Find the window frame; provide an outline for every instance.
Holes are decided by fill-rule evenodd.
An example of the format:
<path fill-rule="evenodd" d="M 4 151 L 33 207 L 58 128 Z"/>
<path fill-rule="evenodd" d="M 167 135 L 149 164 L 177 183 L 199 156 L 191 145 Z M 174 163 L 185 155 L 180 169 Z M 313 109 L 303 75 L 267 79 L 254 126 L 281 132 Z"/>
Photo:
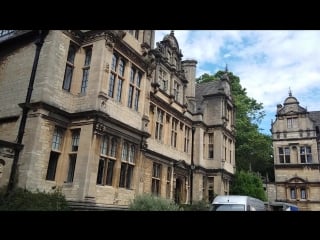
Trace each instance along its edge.
<path fill-rule="evenodd" d="M 135 66 L 132 64 L 130 71 L 130 77 L 128 95 L 127 107 L 128 107 L 137 111 L 139 110 L 139 104 L 141 88 L 141 84 L 143 76 L 142 72 Z"/>
<path fill-rule="evenodd" d="M 79 91 L 83 94 L 85 94 L 87 89 L 89 78 L 90 67 L 91 63 L 92 55 L 92 46 L 89 46 L 84 48 L 85 53 L 85 57 L 84 64 L 83 69 L 82 67 L 83 72 L 81 86 L 81 91 Z"/>
<path fill-rule="evenodd" d="M 178 102 L 180 101 L 180 90 L 181 84 L 177 81 L 175 79 L 174 84 L 174 90 L 173 88 L 174 96 L 174 100 Z"/>
<path fill-rule="evenodd" d="M 110 98 L 114 98 L 115 101 L 121 103 L 122 101 L 122 93 L 124 84 L 126 80 L 125 77 L 127 63 L 128 61 L 120 54 L 116 52 L 114 52 L 112 56 L 111 65 L 108 88 L 108 95 Z"/>
<path fill-rule="evenodd" d="M 165 112 L 162 109 L 158 108 L 156 109 L 156 113 L 155 130 L 155 139 L 159 141 L 162 141 L 163 134 L 164 120 L 164 116 Z"/>
<path fill-rule="evenodd" d="M 96 185 L 103 186 L 112 186 L 114 181 L 114 173 L 117 159 L 117 155 L 118 139 L 114 136 L 107 134 L 104 135 L 100 137 L 100 152 L 97 175 L 96 184 Z"/>
<path fill-rule="evenodd" d="M 313 159 L 312 161 L 312 151 L 311 146 L 300 146 L 300 154 L 299 152 L 300 158 L 300 162 L 303 163 L 312 163 Z M 304 158 L 304 162 L 303 160 Z"/>
<path fill-rule="evenodd" d="M 177 148 L 178 134 L 178 130 L 179 120 L 173 117 L 170 119 L 172 119 L 171 126 L 171 145 L 172 147 Z"/>
<path fill-rule="evenodd" d="M 76 44 L 70 41 L 66 63 L 65 71 L 64 76 L 62 87 L 62 89 L 67 91 L 70 92 L 74 74 L 75 64 L 76 54 L 79 48 Z M 71 52 L 71 50 L 74 50 L 74 52 Z M 70 55 L 71 54 L 73 55 Z"/>
<path fill-rule="evenodd" d="M 77 155 L 79 148 L 80 137 L 81 129 L 79 128 L 75 129 L 71 129 L 71 146 L 69 154 L 68 163 L 68 167 L 67 174 L 66 178 L 65 183 L 73 183 L 76 165 L 77 159 Z"/>
<path fill-rule="evenodd" d="M 49 181 L 55 181 L 57 168 L 59 162 L 60 154 L 61 156 L 61 151 L 64 139 L 65 131 L 63 128 L 56 126 L 55 125 L 54 131 L 52 136 L 51 149 L 49 158 L 48 163 L 47 170 L 46 174 L 45 179 Z"/>
<path fill-rule="evenodd" d="M 282 164 L 289 164 L 291 161 L 290 153 L 291 155 L 290 147 L 286 146 L 281 146 L 283 147 L 278 147 L 278 153 L 279 163 Z"/>
<path fill-rule="evenodd" d="M 154 162 L 153 164 L 152 177 L 151 189 L 151 193 L 156 196 L 160 196 L 161 192 L 161 177 L 162 165 Z"/>
<path fill-rule="evenodd" d="M 214 134 L 215 133 L 212 132 L 208 133 L 208 159 L 214 159 Z"/>
<path fill-rule="evenodd" d="M 121 165 L 120 172 L 119 187 L 122 188 L 131 189 L 131 184 L 133 180 L 133 174 L 135 163 L 137 157 L 137 153 L 136 148 L 137 148 L 136 144 L 133 143 L 126 140 L 124 140 L 122 145 L 121 154 Z"/>
<path fill-rule="evenodd" d="M 189 151 L 190 140 L 190 136 L 191 128 L 189 126 L 185 126 L 184 142 L 184 152 L 188 153 Z"/>

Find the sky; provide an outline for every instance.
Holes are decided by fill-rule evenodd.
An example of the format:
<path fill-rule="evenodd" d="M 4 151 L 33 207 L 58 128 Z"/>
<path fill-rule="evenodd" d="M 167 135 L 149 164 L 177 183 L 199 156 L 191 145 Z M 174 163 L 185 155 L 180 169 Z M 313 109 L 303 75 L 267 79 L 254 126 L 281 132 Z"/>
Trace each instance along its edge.
<path fill-rule="evenodd" d="M 239 77 L 241 86 L 246 89 L 247 96 L 254 99 L 259 103 L 263 103 L 263 109 L 266 114 L 259 126 L 260 132 L 270 135 L 271 121 L 275 121 L 276 108 L 277 104 L 283 104 L 284 100 L 289 96 L 289 89 L 292 93 L 292 96 L 296 97 L 302 107 L 306 107 L 308 111 L 320 111 L 319 99 L 320 95 L 320 30 L 218 30 L 175 30 L 174 34 L 177 40 L 183 55 L 182 60 L 193 59 L 198 61 L 197 67 L 196 78 L 205 73 L 210 74 L 214 74 L 219 70 L 224 70 L 228 65 L 228 71 Z M 170 34 L 171 30 L 157 30 L 155 33 L 155 42 L 161 41 L 166 34 Z"/>

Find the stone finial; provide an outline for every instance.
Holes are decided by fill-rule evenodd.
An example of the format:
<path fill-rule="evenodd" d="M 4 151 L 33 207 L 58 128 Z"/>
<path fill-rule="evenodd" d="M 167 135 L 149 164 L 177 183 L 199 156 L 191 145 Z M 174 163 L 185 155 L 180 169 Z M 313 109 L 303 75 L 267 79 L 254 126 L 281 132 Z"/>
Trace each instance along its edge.
<path fill-rule="evenodd" d="M 290 86 L 289 88 L 289 96 L 291 97 L 292 96 L 292 92 Z"/>
<path fill-rule="evenodd" d="M 170 35 L 173 36 L 174 36 L 174 30 L 171 30 L 171 31 Z"/>

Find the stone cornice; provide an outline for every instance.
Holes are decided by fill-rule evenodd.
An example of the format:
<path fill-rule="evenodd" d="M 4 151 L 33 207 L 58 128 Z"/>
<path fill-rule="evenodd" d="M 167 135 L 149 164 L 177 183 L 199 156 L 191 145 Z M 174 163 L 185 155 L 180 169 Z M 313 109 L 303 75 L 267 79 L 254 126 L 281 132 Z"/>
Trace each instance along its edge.
<path fill-rule="evenodd" d="M 122 122 L 111 117 L 107 114 L 103 112 L 95 110 L 71 113 L 60 109 L 56 107 L 43 102 L 35 102 L 37 103 L 32 103 L 27 106 L 30 109 L 36 110 L 40 108 L 43 109 L 47 110 L 51 113 L 54 113 L 59 115 L 64 118 L 69 123 L 76 120 L 80 120 L 84 119 L 89 121 L 90 119 L 103 124 L 106 125 L 109 123 L 111 123 L 116 126 L 120 128 L 144 137 L 147 138 L 151 135 L 149 133 L 132 127 L 123 122 Z M 49 115 L 49 116 L 42 115 L 42 117 L 44 117 L 54 119 L 53 115 Z M 26 105 L 24 104 L 20 104 L 19 103 L 20 107 L 24 107 Z"/>
<path fill-rule="evenodd" d="M 162 154 L 151 150 L 150 149 L 146 149 L 145 154 L 145 156 L 158 161 L 162 162 L 166 164 L 168 164 L 168 162 L 174 162 L 175 160 L 175 159 Z"/>
<path fill-rule="evenodd" d="M 122 41 L 116 41 L 115 44 L 115 49 L 119 51 L 127 57 L 133 62 L 146 72 L 147 72 L 147 63 L 144 61 L 142 56 L 129 46 L 129 45 Z"/>
<path fill-rule="evenodd" d="M 311 181 L 301 182 L 289 182 L 289 180 L 285 181 L 278 181 L 274 183 L 278 186 L 281 185 L 289 186 L 296 185 L 304 186 L 317 185 L 319 185 L 320 183 L 320 181 L 315 181 L 309 182 Z"/>
<path fill-rule="evenodd" d="M 0 123 L 5 123 L 14 122 L 18 120 L 19 119 L 19 115 L 14 115 L 16 116 L 12 116 L 1 118 L 0 119 Z"/>
<path fill-rule="evenodd" d="M 300 164 L 274 164 L 275 169 L 300 169 L 307 168 L 316 169 L 320 169 L 320 164 L 318 163 L 302 163 Z"/>
<path fill-rule="evenodd" d="M 82 45 L 83 41 L 83 33 L 81 31 L 77 30 L 63 30 L 62 32 L 72 39 L 75 42 L 79 45 Z"/>
<path fill-rule="evenodd" d="M 24 145 L 22 144 L 18 144 L 14 142 L 4 141 L 6 140 L 0 140 L 0 147 L 5 147 L 7 148 L 20 150 L 22 149 Z"/>
<path fill-rule="evenodd" d="M 185 122 L 191 125 L 192 125 L 192 120 L 187 117 L 181 112 L 171 107 L 170 104 L 169 104 L 158 98 L 152 93 L 150 93 L 150 101 L 157 106 L 160 106 L 164 111 L 169 113 L 179 120 L 183 122 Z"/>
<path fill-rule="evenodd" d="M 289 142 L 296 141 L 300 142 L 302 140 L 317 140 L 317 137 L 315 136 L 313 137 L 309 137 L 293 138 L 279 138 L 279 139 L 275 137 L 271 139 L 274 141 L 272 142 L 284 142 L 282 141 Z M 288 132 L 273 132 L 272 135 L 274 134 L 283 133 L 287 133 L 288 135 Z"/>

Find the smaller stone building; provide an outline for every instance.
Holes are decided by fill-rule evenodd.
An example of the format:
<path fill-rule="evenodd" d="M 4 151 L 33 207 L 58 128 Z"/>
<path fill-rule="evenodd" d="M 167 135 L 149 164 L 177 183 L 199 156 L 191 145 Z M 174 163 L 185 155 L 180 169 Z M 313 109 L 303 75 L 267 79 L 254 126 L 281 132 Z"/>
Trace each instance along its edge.
<path fill-rule="evenodd" d="M 290 91 L 288 96 L 282 105 L 278 103 L 277 108 L 276 120 L 272 124 L 272 136 L 274 155 L 275 183 L 276 191 L 276 200 L 295 204 L 302 210 L 320 210 L 320 175 L 319 152 L 319 141 L 320 111 L 309 111 L 305 108 L 300 106 L 298 100 L 294 97 Z"/>

